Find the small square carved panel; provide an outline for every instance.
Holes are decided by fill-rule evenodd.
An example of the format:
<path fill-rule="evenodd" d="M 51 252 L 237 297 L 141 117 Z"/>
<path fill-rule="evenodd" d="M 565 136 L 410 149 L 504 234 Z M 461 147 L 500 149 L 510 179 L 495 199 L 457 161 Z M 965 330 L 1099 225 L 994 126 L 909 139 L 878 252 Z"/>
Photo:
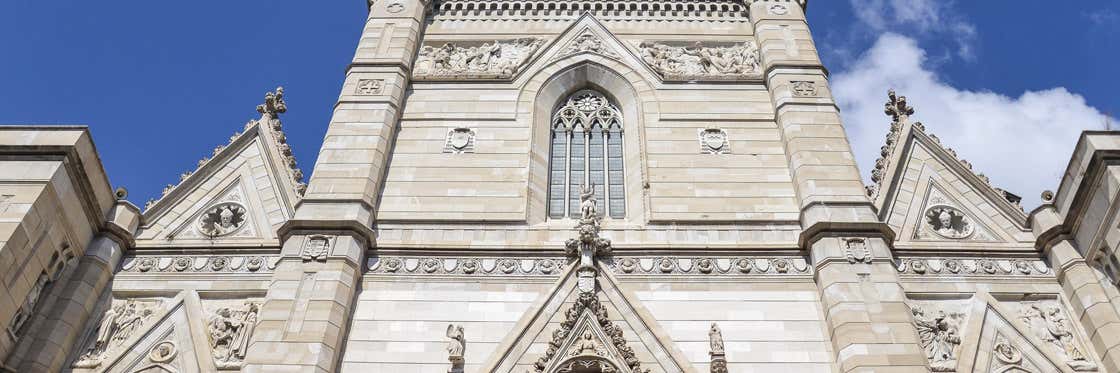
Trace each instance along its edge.
<path fill-rule="evenodd" d="M 701 129 L 698 133 L 698 138 L 700 146 L 700 152 L 703 154 L 727 154 L 731 153 L 731 149 L 727 133 L 724 130 L 716 128 L 710 128 L 708 129 Z"/>
<path fill-rule="evenodd" d="M 814 97 L 818 96 L 818 89 L 815 82 L 811 81 L 791 81 L 791 89 L 794 96 L 801 97 Z"/>
<path fill-rule="evenodd" d="M 444 153 L 473 153 L 474 151 L 476 133 L 473 129 L 460 127 L 449 130 L 446 140 L 444 149 Z"/>
<path fill-rule="evenodd" d="M 361 79 L 358 83 L 355 94 L 360 95 L 377 95 L 382 93 L 384 86 L 384 80 L 380 79 Z"/>

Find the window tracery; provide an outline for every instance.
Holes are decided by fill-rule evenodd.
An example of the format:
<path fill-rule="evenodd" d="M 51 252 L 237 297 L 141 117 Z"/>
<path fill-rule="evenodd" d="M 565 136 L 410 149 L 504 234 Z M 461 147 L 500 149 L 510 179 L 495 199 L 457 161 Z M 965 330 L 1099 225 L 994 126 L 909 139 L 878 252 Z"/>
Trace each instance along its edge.
<path fill-rule="evenodd" d="M 556 219 L 580 217 L 580 187 L 592 186 L 597 209 L 609 218 L 623 218 L 625 214 L 623 175 L 623 132 L 621 111 L 605 96 L 597 91 L 585 89 L 570 95 L 565 102 L 554 111 L 551 122 L 551 130 L 549 182 L 549 217 Z"/>

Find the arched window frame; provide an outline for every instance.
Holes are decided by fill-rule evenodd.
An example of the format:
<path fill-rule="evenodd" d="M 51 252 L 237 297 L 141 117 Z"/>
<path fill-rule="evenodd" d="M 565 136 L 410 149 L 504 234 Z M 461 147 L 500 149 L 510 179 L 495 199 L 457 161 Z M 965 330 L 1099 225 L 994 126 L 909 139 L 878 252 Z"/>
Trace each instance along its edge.
<path fill-rule="evenodd" d="M 574 218 L 579 216 L 579 191 L 581 186 L 593 185 L 598 209 L 604 217 L 615 219 L 625 219 L 626 211 L 623 154 L 624 137 L 622 112 L 608 97 L 595 90 L 583 89 L 570 95 L 554 109 L 551 121 L 548 215 L 552 219 Z"/>

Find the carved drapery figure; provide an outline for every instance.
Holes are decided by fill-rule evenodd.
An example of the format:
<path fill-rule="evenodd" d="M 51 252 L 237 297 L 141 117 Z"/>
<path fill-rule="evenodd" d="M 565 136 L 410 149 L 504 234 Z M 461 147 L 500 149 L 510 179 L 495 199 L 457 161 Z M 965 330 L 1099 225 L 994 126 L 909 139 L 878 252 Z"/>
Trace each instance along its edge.
<path fill-rule="evenodd" d="M 918 332 L 920 343 L 925 353 L 932 371 L 938 372 L 955 371 L 957 363 L 956 347 L 962 342 L 958 333 L 960 314 L 947 315 L 944 311 L 939 311 L 935 317 L 928 317 L 922 308 L 914 306 L 912 310 L 915 326 Z"/>
<path fill-rule="evenodd" d="M 116 302 L 104 314 L 96 332 L 96 336 L 90 348 L 75 362 L 74 366 L 81 368 L 92 368 L 98 366 L 107 354 L 122 344 L 134 333 L 141 328 L 153 312 L 153 306 L 130 299 Z"/>
<path fill-rule="evenodd" d="M 649 66 L 668 80 L 690 80 L 701 79 L 730 80 L 757 77 L 761 72 L 759 53 L 755 43 L 751 42 L 722 46 L 705 46 L 699 41 L 690 46 L 674 46 L 657 42 L 644 42 L 639 45 L 639 51 L 642 58 Z"/>
<path fill-rule="evenodd" d="M 453 362 L 462 361 L 465 351 L 465 343 L 466 345 L 464 330 L 462 326 L 457 326 L 453 324 L 449 324 L 445 334 L 450 340 L 447 346 L 447 350 L 449 354 L 449 360 Z"/>
<path fill-rule="evenodd" d="M 964 213 L 955 208 L 950 206 L 941 205 L 928 208 L 926 215 L 927 223 L 931 230 L 943 237 L 953 239 L 962 239 L 971 236 L 975 229 Z"/>
<path fill-rule="evenodd" d="M 17 310 L 10 323 L 8 329 L 9 333 L 13 338 L 17 337 L 24 325 L 32 316 L 45 288 L 50 281 L 46 273 L 41 273 L 32 288 L 25 297 L 23 304 Z"/>
<path fill-rule="evenodd" d="M 219 308 L 210 319 L 208 330 L 210 345 L 215 363 L 218 368 L 236 368 L 242 365 L 249 345 L 249 341 L 257 323 L 259 307 L 256 303 L 246 302 L 239 311 L 228 307 Z"/>
<path fill-rule="evenodd" d="M 710 349 L 712 354 L 724 354 L 724 343 L 721 330 L 717 323 L 712 323 L 708 335 L 709 335 Z"/>
<path fill-rule="evenodd" d="M 1020 313 L 1020 318 L 1039 339 L 1050 344 L 1051 350 L 1060 356 L 1064 357 L 1066 364 L 1076 371 L 1087 371 L 1096 370 L 1096 364 L 1090 361 L 1081 350 L 1078 343 L 1066 318 L 1057 304 L 1046 304 L 1042 302 L 1023 304 Z"/>
<path fill-rule="evenodd" d="M 238 203 L 232 202 L 226 202 L 213 207 L 205 211 L 199 221 L 199 229 L 203 234 L 213 237 L 229 235 L 235 232 L 245 225 L 246 209 Z"/>
<path fill-rule="evenodd" d="M 597 201 L 594 194 L 594 187 L 592 186 L 580 185 L 580 203 L 581 219 L 594 219 L 599 217 L 596 205 Z"/>
<path fill-rule="evenodd" d="M 426 46 L 421 48 L 416 62 L 415 73 L 416 77 L 433 78 L 464 78 L 505 79 L 512 78 L 519 68 L 526 63 L 544 41 L 537 38 L 523 38 L 511 40 L 488 42 L 475 46 L 461 45 L 449 42 L 438 47 Z"/>

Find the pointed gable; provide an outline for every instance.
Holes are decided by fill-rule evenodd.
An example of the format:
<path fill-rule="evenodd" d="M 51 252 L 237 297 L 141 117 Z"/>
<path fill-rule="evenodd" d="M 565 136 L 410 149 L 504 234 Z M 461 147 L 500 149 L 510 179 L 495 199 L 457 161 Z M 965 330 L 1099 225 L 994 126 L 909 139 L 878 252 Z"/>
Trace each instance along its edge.
<path fill-rule="evenodd" d="M 584 13 L 571 24 L 540 52 L 536 59 L 523 69 L 517 80 L 521 82 L 530 77 L 536 72 L 553 64 L 573 57 L 588 56 L 620 61 L 628 66 L 646 68 L 640 69 L 647 81 L 660 81 L 657 74 L 644 63 L 633 50 L 636 46 L 630 47 L 611 32 L 594 16 L 589 13 Z"/>
<path fill-rule="evenodd" d="M 953 150 L 943 146 L 935 135 L 927 133 L 922 123 L 908 121 L 915 110 L 908 105 L 904 96 L 898 96 L 891 90 L 885 111 L 892 121 L 885 145 L 872 173 L 872 179 L 876 184 L 867 189 L 879 213 L 880 218 L 894 229 L 900 243 L 912 242 L 920 245 L 924 242 L 934 246 L 943 246 L 947 241 L 964 245 L 971 243 L 1022 243 L 1034 240 L 1026 224 L 1026 215 L 1018 204 L 1018 197 L 990 185 L 986 176 L 972 172 L 972 164 L 958 158 Z"/>
<path fill-rule="evenodd" d="M 139 246 L 154 245 L 175 245 L 207 242 L 242 244 L 258 241 L 275 242 L 275 230 L 290 218 L 305 188 L 283 131 L 279 115 L 286 111 L 282 87 L 275 93 L 267 93 L 264 104 L 258 106 L 261 118 L 247 123 L 243 132 L 232 136 L 229 144 L 215 148 L 212 157 L 201 160 L 196 171 L 183 174 L 178 185 L 168 185 L 161 199 L 149 202 L 144 213 L 141 228 L 137 235 Z"/>

